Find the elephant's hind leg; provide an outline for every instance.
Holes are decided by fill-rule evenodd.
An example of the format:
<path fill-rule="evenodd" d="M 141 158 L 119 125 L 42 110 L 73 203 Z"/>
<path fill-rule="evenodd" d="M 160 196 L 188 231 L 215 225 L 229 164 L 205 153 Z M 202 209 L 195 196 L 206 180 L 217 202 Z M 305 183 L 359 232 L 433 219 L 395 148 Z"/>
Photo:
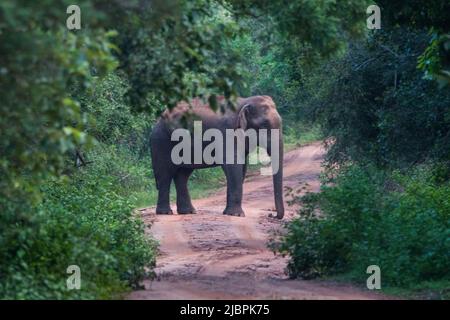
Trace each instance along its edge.
<path fill-rule="evenodd" d="M 167 172 L 165 174 L 161 175 L 159 175 L 158 180 L 158 199 L 156 211 L 156 214 L 173 214 L 173 211 L 171 210 L 170 203 L 170 187 L 173 177 L 174 176 Z"/>
<path fill-rule="evenodd" d="M 187 185 L 189 177 L 194 169 L 183 168 L 177 169 L 174 179 L 176 188 L 177 196 L 177 212 L 180 214 L 192 214 L 196 213 L 196 211 L 192 204 Z"/>

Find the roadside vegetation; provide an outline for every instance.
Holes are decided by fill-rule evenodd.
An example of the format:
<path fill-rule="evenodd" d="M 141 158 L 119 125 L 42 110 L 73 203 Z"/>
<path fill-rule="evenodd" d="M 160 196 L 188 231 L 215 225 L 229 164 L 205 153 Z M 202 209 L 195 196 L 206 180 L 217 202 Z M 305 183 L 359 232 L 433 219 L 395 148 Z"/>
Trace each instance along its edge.
<path fill-rule="evenodd" d="M 424 62 L 422 54 L 435 37 L 425 26 L 432 27 L 441 23 L 439 12 L 429 7 L 427 24 L 411 28 L 412 21 L 400 21 L 393 17 L 384 20 L 385 28 L 358 41 L 351 41 L 343 54 L 328 61 L 306 77 L 304 106 L 311 121 L 319 126 L 328 146 L 321 192 L 300 197 L 293 194 L 293 202 L 302 206 L 298 217 L 288 224 L 286 234 L 282 235 L 279 242 L 272 243 L 274 249 L 291 257 L 287 269 L 291 276 L 309 279 L 317 277 L 330 277 L 354 281 L 362 286 L 366 286 L 367 266 L 374 265 L 380 266 L 382 287 L 385 292 L 418 298 L 449 299 L 450 281 L 450 91 L 448 85 L 430 80 L 417 66 Z"/>

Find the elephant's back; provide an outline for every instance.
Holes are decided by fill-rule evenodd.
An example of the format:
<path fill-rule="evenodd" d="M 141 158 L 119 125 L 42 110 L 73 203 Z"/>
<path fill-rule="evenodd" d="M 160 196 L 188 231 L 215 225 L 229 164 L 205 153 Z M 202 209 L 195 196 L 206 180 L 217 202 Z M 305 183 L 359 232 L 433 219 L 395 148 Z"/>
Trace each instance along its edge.
<path fill-rule="evenodd" d="M 221 127 L 221 123 L 229 116 L 227 111 L 224 115 L 221 109 L 214 111 L 208 103 L 199 98 L 195 98 L 189 103 L 182 101 L 177 104 L 174 108 L 165 110 L 161 116 L 159 121 L 163 123 L 169 131 L 170 131 L 176 128 L 186 127 L 186 123 L 190 127 L 189 123 L 191 124 L 195 121 L 202 121 L 205 128 L 210 127 Z"/>

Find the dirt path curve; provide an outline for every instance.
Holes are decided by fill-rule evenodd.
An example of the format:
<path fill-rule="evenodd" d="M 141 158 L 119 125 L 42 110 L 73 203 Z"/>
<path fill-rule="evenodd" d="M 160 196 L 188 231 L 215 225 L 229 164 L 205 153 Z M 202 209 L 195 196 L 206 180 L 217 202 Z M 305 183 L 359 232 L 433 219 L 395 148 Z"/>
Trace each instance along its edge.
<path fill-rule="evenodd" d="M 271 231 L 281 227 L 280 221 L 267 217 L 274 207 L 271 176 L 252 176 L 245 179 L 243 207 L 247 217 L 232 217 L 223 215 L 226 192 L 225 188 L 211 196 L 193 201 L 198 213 L 194 215 L 155 216 L 153 207 L 141 210 L 146 224 L 153 223 L 149 232 L 160 241 L 161 253 L 157 260 L 157 280 L 144 282 L 145 290 L 134 291 L 126 298 L 131 299 L 379 299 L 384 297 L 364 289 L 327 281 L 289 280 L 285 274 L 286 259 L 273 254 L 265 245 Z M 306 182 L 310 191 L 319 191 L 318 176 L 320 172 L 324 151 L 319 142 L 286 153 L 285 157 L 284 170 L 285 174 L 284 185 L 294 188 Z M 294 208 L 286 206 L 285 219 L 291 219 L 295 214 Z"/>

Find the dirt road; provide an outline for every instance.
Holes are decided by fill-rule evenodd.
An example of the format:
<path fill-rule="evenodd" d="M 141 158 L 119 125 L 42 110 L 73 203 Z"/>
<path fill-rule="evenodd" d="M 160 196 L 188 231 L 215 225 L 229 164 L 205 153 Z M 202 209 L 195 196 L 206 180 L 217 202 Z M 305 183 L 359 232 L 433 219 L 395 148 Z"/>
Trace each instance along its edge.
<path fill-rule="evenodd" d="M 267 217 L 274 207 L 272 187 L 272 180 L 270 176 L 251 176 L 245 180 L 243 208 L 247 217 L 232 217 L 223 215 L 226 193 L 225 188 L 211 196 L 193 201 L 198 213 L 194 215 L 155 216 L 153 207 L 141 210 L 146 224 L 153 223 L 149 232 L 160 241 L 161 254 L 157 260 L 157 280 L 144 282 L 145 290 L 133 291 L 127 299 L 382 299 L 382 296 L 361 288 L 324 281 L 289 280 L 285 273 L 286 259 L 275 255 L 265 246 L 271 231 L 281 227 L 280 221 Z M 286 153 L 284 169 L 285 174 L 284 185 L 295 188 L 306 182 L 310 191 L 319 191 L 318 175 L 321 169 L 320 165 L 324 152 L 319 142 Z M 285 219 L 291 219 L 295 214 L 295 209 L 286 206 Z"/>

